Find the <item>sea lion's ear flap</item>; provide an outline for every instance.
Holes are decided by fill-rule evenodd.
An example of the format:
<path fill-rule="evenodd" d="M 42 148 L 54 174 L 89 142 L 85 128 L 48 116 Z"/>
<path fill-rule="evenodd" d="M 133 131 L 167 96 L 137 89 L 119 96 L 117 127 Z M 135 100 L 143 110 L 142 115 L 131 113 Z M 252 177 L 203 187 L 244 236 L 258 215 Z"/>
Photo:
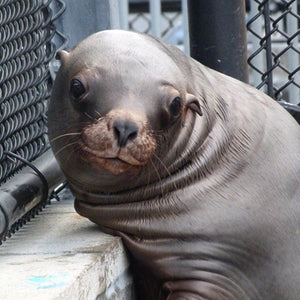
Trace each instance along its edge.
<path fill-rule="evenodd" d="M 61 61 L 62 64 L 66 64 L 65 63 L 67 59 L 67 57 L 69 54 L 68 52 L 64 50 L 61 50 L 57 52 L 55 57 L 56 59 Z"/>
<path fill-rule="evenodd" d="M 192 110 L 196 112 L 197 114 L 201 116 L 203 115 L 199 101 L 195 96 L 191 94 L 187 94 L 186 97 L 187 103 L 187 107 Z"/>

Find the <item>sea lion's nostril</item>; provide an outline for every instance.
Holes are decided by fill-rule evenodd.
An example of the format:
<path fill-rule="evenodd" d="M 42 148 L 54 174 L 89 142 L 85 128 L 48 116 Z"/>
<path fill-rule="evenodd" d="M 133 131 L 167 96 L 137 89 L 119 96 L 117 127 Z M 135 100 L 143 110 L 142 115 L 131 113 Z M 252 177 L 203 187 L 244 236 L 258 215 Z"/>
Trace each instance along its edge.
<path fill-rule="evenodd" d="M 113 124 L 113 129 L 116 137 L 118 141 L 118 146 L 121 147 L 125 147 L 127 143 L 128 140 L 132 140 L 136 138 L 138 133 L 138 125 L 134 122 L 127 120 L 123 120 L 117 119 Z"/>

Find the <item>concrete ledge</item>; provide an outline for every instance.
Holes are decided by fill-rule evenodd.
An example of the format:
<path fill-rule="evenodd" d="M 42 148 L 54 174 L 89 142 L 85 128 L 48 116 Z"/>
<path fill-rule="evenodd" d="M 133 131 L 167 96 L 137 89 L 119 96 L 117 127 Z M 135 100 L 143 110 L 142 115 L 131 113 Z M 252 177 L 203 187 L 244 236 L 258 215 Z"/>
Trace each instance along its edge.
<path fill-rule="evenodd" d="M 54 202 L 0 247 L 0 299 L 13 300 L 19 299 L 28 300 L 41 299 L 45 300 L 80 299 L 106 300 L 119 299 L 133 299 L 132 279 L 128 269 L 129 264 L 120 238 L 107 235 L 101 232 L 99 228 L 88 220 L 81 217 L 74 212 L 72 198 L 58 202 Z"/>

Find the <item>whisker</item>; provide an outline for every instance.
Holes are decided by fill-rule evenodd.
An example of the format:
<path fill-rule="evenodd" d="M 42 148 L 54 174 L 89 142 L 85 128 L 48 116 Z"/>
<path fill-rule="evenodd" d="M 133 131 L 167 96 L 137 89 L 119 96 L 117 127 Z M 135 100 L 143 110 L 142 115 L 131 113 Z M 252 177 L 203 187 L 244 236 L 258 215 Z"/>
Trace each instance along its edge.
<path fill-rule="evenodd" d="M 71 136 L 77 136 L 81 134 L 82 133 L 66 133 L 68 134 L 63 134 L 56 137 L 51 140 L 50 142 L 53 142 L 61 138 Z"/>
<path fill-rule="evenodd" d="M 60 152 L 61 152 L 68 147 L 69 147 L 78 143 L 77 140 L 76 142 L 70 143 L 64 146 L 59 150 L 55 153 L 53 154 L 56 156 L 58 156 Z"/>
<path fill-rule="evenodd" d="M 86 112 L 84 112 L 85 117 L 86 116 L 93 121 L 95 121 L 97 120 Z"/>
<path fill-rule="evenodd" d="M 76 124 L 78 128 L 78 125 L 82 126 L 82 127 L 90 125 L 90 121 L 80 121 L 80 122 Z M 71 129 L 71 126 L 70 127 Z"/>
<path fill-rule="evenodd" d="M 155 165 L 152 160 L 151 158 L 150 161 L 154 168 L 159 180 L 160 184 L 161 191 L 162 195 L 162 197 L 164 197 L 164 193 L 162 185 L 162 180 L 158 171 Z"/>
<path fill-rule="evenodd" d="M 73 132 L 77 132 L 81 131 L 84 127 L 90 125 L 90 121 L 74 121 L 74 123 L 72 124 L 64 124 L 64 131 L 67 132 L 71 133 Z"/>
<path fill-rule="evenodd" d="M 79 150 L 80 150 L 79 144 L 77 148 L 76 145 L 70 153 L 69 156 L 65 161 L 67 163 L 68 163 L 72 156 L 73 155 Z"/>
<path fill-rule="evenodd" d="M 153 154 L 153 155 L 158 161 L 166 171 L 169 176 L 171 177 L 172 176 L 169 170 L 162 160 L 154 153 Z"/>
<path fill-rule="evenodd" d="M 165 131 L 158 130 L 160 131 L 155 131 L 151 130 L 150 133 L 151 135 L 156 136 L 162 136 L 164 132 Z"/>
<path fill-rule="evenodd" d="M 96 109 L 95 112 L 98 116 L 100 120 L 102 117 L 102 116 Z"/>
<path fill-rule="evenodd" d="M 151 173 L 149 169 L 148 170 L 148 174 L 147 178 L 148 176 L 147 183 L 144 189 L 143 196 L 142 197 L 144 198 L 148 187 L 150 184 Z"/>
<path fill-rule="evenodd" d="M 163 161 L 154 153 L 153 154 L 154 156 L 166 171 L 169 177 L 173 176 L 172 175 L 170 171 Z M 174 181 L 173 185 L 174 183 L 174 188 L 177 190 L 178 189 L 176 184 Z"/>

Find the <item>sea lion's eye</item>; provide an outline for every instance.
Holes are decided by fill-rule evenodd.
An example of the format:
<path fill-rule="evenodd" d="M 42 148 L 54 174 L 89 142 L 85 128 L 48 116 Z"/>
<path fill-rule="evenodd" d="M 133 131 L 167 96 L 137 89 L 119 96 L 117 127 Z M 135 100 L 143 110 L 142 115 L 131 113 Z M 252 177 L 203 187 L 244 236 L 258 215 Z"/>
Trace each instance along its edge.
<path fill-rule="evenodd" d="M 82 99 L 82 98 L 86 93 L 86 89 L 83 83 L 78 79 L 75 78 L 71 80 L 70 89 L 70 93 L 73 100 L 78 101 Z"/>
<path fill-rule="evenodd" d="M 178 117 L 181 111 L 182 103 L 182 101 L 180 97 L 175 97 L 172 101 L 169 106 L 170 114 L 171 112 L 172 117 Z"/>

